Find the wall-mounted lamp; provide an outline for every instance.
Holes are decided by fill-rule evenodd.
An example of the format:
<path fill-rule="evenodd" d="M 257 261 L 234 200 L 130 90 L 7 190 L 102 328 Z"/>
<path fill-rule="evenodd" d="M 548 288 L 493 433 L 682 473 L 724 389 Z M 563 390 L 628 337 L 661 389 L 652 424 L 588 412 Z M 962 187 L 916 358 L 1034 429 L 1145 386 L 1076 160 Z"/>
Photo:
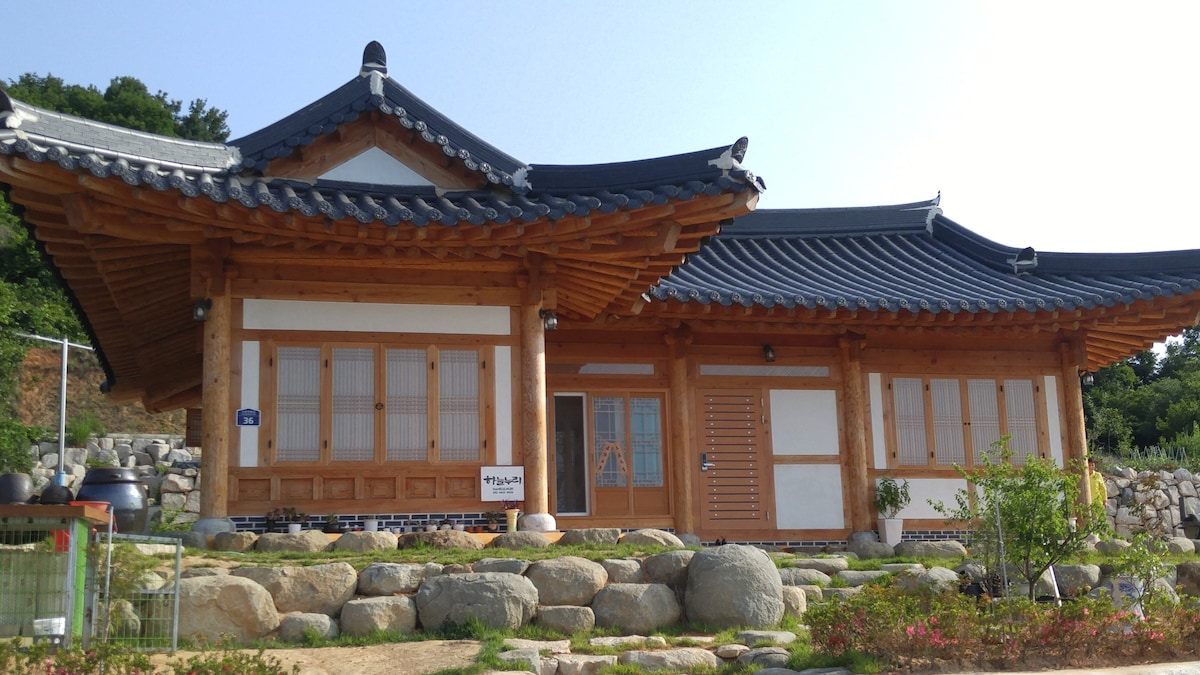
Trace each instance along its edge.
<path fill-rule="evenodd" d="M 556 315 L 553 311 L 545 309 L 540 309 L 538 315 L 542 318 L 545 331 L 553 331 L 557 330 L 558 324 L 558 319 Z"/>
<path fill-rule="evenodd" d="M 192 317 L 195 321 L 202 322 L 206 321 L 209 311 L 212 306 L 212 300 L 209 298 L 204 298 L 195 302 L 192 309 Z"/>
<path fill-rule="evenodd" d="M 1081 383 L 1086 386 L 1090 386 L 1094 384 L 1094 377 L 1092 372 L 1088 371 L 1082 374 L 1081 379 Z"/>
<path fill-rule="evenodd" d="M 770 363 L 775 362 L 776 358 L 776 354 L 774 348 L 768 344 L 764 344 L 762 347 L 765 362 Z"/>

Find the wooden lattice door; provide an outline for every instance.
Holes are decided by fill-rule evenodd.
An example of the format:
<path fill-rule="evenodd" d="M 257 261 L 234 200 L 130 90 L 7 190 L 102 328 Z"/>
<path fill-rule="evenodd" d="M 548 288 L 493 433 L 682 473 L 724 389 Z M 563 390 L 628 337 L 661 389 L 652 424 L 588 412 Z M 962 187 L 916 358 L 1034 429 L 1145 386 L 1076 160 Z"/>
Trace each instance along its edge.
<path fill-rule="evenodd" d="M 701 430 L 702 436 L 700 447 L 701 525 L 706 530 L 763 529 L 768 526 L 766 500 L 766 481 L 761 454 L 764 444 L 763 434 L 762 392 L 755 390 L 712 390 L 699 392 Z"/>

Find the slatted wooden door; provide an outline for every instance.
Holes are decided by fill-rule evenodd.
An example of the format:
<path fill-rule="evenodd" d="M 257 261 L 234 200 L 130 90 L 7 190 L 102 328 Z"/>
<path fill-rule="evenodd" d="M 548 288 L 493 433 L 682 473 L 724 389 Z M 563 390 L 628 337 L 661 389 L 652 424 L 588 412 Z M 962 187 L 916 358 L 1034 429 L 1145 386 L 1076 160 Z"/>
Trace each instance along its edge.
<path fill-rule="evenodd" d="M 705 530 L 750 529 L 764 529 L 768 527 L 766 497 L 766 481 L 761 454 L 765 445 L 762 433 L 762 392 L 757 390 L 703 390 L 698 392 L 702 439 L 700 445 L 701 526 Z"/>

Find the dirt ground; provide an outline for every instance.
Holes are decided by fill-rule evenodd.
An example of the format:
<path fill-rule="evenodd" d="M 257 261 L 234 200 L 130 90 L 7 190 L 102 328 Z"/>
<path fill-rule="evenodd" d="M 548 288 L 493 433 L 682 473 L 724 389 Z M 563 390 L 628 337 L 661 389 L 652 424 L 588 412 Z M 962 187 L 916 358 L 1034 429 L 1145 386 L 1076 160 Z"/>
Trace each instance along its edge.
<path fill-rule="evenodd" d="M 430 640 L 417 642 L 385 644 L 360 647 L 301 648 L 266 650 L 265 655 L 279 660 L 286 672 L 290 672 L 292 665 L 300 665 L 300 675 L 423 675 L 447 668 L 467 667 L 472 664 L 480 648 L 479 642 L 469 641 Z M 172 655 L 161 654 L 153 657 L 154 663 L 161 665 L 169 662 L 184 661 L 196 652 L 179 651 Z"/>

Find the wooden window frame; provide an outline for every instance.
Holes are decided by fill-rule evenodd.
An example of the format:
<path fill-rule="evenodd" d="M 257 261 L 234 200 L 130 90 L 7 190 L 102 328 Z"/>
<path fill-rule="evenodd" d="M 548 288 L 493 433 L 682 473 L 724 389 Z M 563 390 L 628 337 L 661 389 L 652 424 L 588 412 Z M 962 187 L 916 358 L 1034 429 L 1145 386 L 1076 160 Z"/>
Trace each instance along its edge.
<path fill-rule="evenodd" d="M 259 454 L 263 466 L 295 467 L 388 465 L 393 466 L 479 466 L 494 462 L 495 413 L 494 346 L 453 342 L 440 343 L 435 340 L 405 341 L 318 341 L 271 339 L 262 341 L 260 369 L 260 389 L 262 393 L 262 428 L 259 443 Z M 285 347 L 304 347 L 321 349 L 319 461 L 281 461 L 274 446 L 277 437 L 278 373 L 277 366 L 279 349 Z M 368 348 L 374 351 L 374 384 L 376 403 L 374 433 L 374 457 L 370 460 L 333 460 L 332 440 L 333 430 L 333 351 L 338 348 Z M 422 349 L 426 351 L 427 454 L 425 460 L 388 460 L 386 447 L 387 419 L 387 353 L 389 349 Z M 439 456 L 440 442 L 439 353 L 444 350 L 477 352 L 479 361 L 478 403 L 479 458 L 471 461 L 442 461 Z"/>
<path fill-rule="evenodd" d="M 953 464 L 938 464 L 934 419 L 933 398 L 931 382 L 935 380 L 958 380 L 964 459 L 961 465 L 967 467 L 982 465 L 982 456 L 991 448 L 976 448 L 970 429 L 973 421 L 969 387 L 971 380 L 983 380 L 993 382 L 996 388 L 996 401 L 1001 438 L 1010 435 L 1005 381 L 1027 381 L 1031 383 L 1033 400 L 1035 452 L 1025 455 L 1046 458 L 1050 452 L 1048 424 L 1046 417 L 1046 394 L 1040 374 L 1011 374 L 999 376 L 993 374 L 897 373 L 883 373 L 883 394 L 885 433 L 887 448 L 887 468 L 895 470 L 927 470 L 937 472 L 953 471 Z M 919 379 L 922 385 L 925 436 L 925 464 L 900 464 L 899 451 L 898 423 L 893 382 L 896 378 Z M 1017 458 L 1017 464 L 1023 463 L 1023 458 Z"/>

